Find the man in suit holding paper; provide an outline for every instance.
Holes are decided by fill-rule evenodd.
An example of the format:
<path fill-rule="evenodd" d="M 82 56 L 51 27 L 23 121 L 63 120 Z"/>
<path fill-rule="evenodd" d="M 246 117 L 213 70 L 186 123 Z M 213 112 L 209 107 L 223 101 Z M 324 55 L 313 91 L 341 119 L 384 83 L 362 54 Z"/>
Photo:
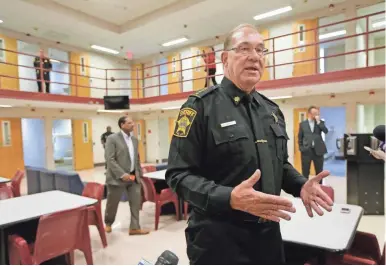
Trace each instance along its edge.
<path fill-rule="evenodd" d="M 323 171 L 324 158 L 324 154 L 327 153 L 327 149 L 322 137 L 322 131 L 326 134 L 329 132 L 324 122 L 320 119 L 319 110 L 315 106 L 311 106 L 308 110 L 308 119 L 300 123 L 299 127 L 298 140 L 299 148 L 301 153 L 302 169 L 302 173 L 304 177 L 309 178 L 311 162 L 313 160 L 315 168 L 316 176 Z"/>
<path fill-rule="evenodd" d="M 129 117 L 123 115 L 118 122 L 120 132 L 108 136 L 105 147 L 105 157 L 107 165 L 106 180 L 106 184 L 108 192 L 107 197 L 107 203 L 105 213 L 106 232 L 109 233 L 112 231 L 112 225 L 115 219 L 116 214 L 119 202 L 123 192 L 127 193 L 131 214 L 131 220 L 129 234 L 132 235 L 141 235 L 148 234 L 149 230 L 144 230 L 140 228 L 139 217 L 139 213 L 141 205 L 141 178 L 142 174 L 138 151 L 138 140 L 131 134 L 134 127 L 134 121 Z"/>

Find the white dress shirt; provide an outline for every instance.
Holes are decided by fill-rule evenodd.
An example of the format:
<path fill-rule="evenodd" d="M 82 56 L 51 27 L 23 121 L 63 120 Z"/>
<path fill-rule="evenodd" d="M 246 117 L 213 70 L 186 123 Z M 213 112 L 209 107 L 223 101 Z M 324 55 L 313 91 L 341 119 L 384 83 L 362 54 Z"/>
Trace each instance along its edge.
<path fill-rule="evenodd" d="M 315 120 L 311 119 L 308 119 L 309 124 L 310 126 L 311 132 L 314 132 L 315 126 Z M 314 147 L 314 141 L 312 141 L 312 147 Z"/>
<path fill-rule="evenodd" d="M 315 122 L 313 119 L 308 119 L 309 124 L 312 132 L 314 132 Z"/>
<path fill-rule="evenodd" d="M 135 163 L 134 148 L 131 135 L 127 135 L 124 131 L 121 131 L 124 138 L 124 139 L 129 151 L 130 161 L 131 159 L 131 165 L 130 172 L 133 172 L 135 168 L 134 169 Z"/>

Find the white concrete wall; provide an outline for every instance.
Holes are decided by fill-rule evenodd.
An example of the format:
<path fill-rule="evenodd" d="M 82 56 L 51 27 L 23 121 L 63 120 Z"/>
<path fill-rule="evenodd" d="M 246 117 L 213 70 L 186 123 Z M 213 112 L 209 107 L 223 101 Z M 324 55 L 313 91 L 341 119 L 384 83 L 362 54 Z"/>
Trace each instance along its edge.
<path fill-rule="evenodd" d="M 223 79 L 224 69 L 223 65 L 221 61 L 221 56 L 222 52 L 216 52 L 216 71 L 216 75 L 220 75 L 215 77 L 217 78 L 216 79 L 217 83 L 221 83 L 222 79 Z M 214 46 L 215 51 L 222 50 L 224 49 L 224 44 L 222 43 Z"/>
<path fill-rule="evenodd" d="M 280 64 L 286 63 L 290 63 L 294 61 L 294 55 L 293 50 L 286 50 L 288 51 L 280 52 L 275 54 L 275 65 Z M 292 77 L 293 69 L 293 63 L 288 65 L 281 66 L 279 67 L 275 67 L 275 78 L 277 79 L 288 78 Z M 277 26 L 269 29 L 270 36 L 274 37 L 284 35 L 292 32 L 292 24 L 287 24 L 283 25 Z M 275 44 L 275 51 L 292 47 L 292 35 L 288 36 L 275 39 Z M 273 68 L 269 68 L 268 70 L 270 73 L 270 79 L 273 79 Z M 269 62 L 273 62 L 272 53 L 269 57 Z M 267 48 L 271 51 L 274 51 L 271 43 L 271 47 Z"/>
<path fill-rule="evenodd" d="M 144 88 L 145 86 L 144 93 L 144 97 L 149 97 L 158 96 L 159 94 L 159 77 L 154 75 L 159 75 L 159 67 L 156 59 L 153 60 L 144 64 Z"/>
<path fill-rule="evenodd" d="M 107 85 L 109 89 L 108 91 L 108 95 L 127 95 L 131 96 L 131 80 L 116 80 L 112 83 L 111 78 L 113 77 L 116 79 L 120 78 L 123 79 L 131 79 L 130 65 L 121 64 L 116 61 L 119 59 L 112 59 L 99 54 L 90 53 L 89 55 L 90 59 L 89 63 L 91 67 L 95 67 L 105 69 L 128 69 L 126 70 L 108 70 L 107 75 L 108 80 Z M 98 98 L 102 98 L 106 94 L 105 90 L 106 86 L 106 71 L 93 68 L 90 68 L 90 75 L 91 97 Z"/>
<path fill-rule="evenodd" d="M 183 50 L 181 53 L 181 59 L 184 59 L 181 61 L 182 67 L 182 76 L 184 81 L 183 84 L 183 92 L 190 91 L 194 90 L 193 89 L 193 82 L 192 80 L 193 76 L 193 72 L 191 68 L 193 67 L 193 58 L 189 58 L 193 55 L 192 54 L 190 47 L 189 49 Z M 189 59 L 186 59 L 184 58 L 188 58 Z"/>
<path fill-rule="evenodd" d="M 106 132 L 106 128 L 107 126 L 111 126 L 113 132 L 115 133 L 120 131 L 118 124 L 119 115 L 113 116 L 106 116 L 99 114 L 101 115 L 96 115 L 91 118 L 92 122 L 92 130 L 93 144 L 94 144 L 93 148 L 94 164 L 101 163 L 105 162 L 104 155 L 104 151 L 103 147 L 101 143 L 101 135 Z"/>
<path fill-rule="evenodd" d="M 48 50 L 48 57 L 55 60 L 60 60 L 59 62 L 53 61 L 51 62 L 53 71 L 59 71 L 64 73 L 50 72 L 51 82 L 58 82 L 64 84 L 51 83 L 50 88 L 50 93 L 56 94 L 69 95 L 70 93 L 70 84 L 69 86 L 70 81 L 69 68 L 69 64 L 61 61 L 69 62 L 70 61 L 68 52 L 56 49 L 50 48 Z"/>
<path fill-rule="evenodd" d="M 38 92 L 38 87 L 36 81 L 25 80 L 22 78 L 36 79 L 36 74 L 35 69 L 22 67 L 22 66 L 26 66 L 33 67 L 34 65 L 34 57 L 26 55 L 18 54 L 18 61 L 19 67 L 18 65 L 19 81 L 19 87 L 21 91 Z M 28 53 L 39 57 L 40 51 L 40 46 L 27 43 L 21 41 L 17 41 L 17 46 L 18 52 Z"/>

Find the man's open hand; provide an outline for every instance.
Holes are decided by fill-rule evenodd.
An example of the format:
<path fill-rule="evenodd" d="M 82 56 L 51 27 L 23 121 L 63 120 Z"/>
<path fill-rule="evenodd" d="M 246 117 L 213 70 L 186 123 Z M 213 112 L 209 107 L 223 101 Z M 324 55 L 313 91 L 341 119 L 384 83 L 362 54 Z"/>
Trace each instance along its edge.
<path fill-rule="evenodd" d="M 333 202 L 331 198 L 324 192 L 320 184 L 319 184 L 321 180 L 329 175 L 329 171 L 324 170 L 320 173 L 314 178 L 307 181 L 303 186 L 301 190 L 300 196 L 302 200 L 307 212 L 310 217 L 313 217 L 313 210 L 320 216 L 324 214 L 320 207 L 330 212 L 332 210 Z"/>
<path fill-rule="evenodd" d="M 257 170 L 250 178 L 244 181 L 239 185 L 234 188 L 231 194 L 231 207 L 234 209 L 246 212 L 259 217 L 276 222 L 280 222 L 280 218 L 282 219 L 289 220 L 291 219 L 290 215 L 285 212 L 290 212 L 294 213 L 296 211 L 291 201 L 285 198 L 279 196 L 267 194 L 257 191 L 253 187 L 259 180 L 261 176 L 260 170 Z"/>

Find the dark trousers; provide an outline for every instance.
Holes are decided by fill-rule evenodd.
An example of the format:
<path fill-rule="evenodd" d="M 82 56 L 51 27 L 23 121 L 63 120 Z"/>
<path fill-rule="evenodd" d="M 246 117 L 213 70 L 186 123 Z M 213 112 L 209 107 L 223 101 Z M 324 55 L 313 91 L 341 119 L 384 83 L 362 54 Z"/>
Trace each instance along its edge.
<path fill-rule="evenodd" d="M 141 206 L 141 184 L 136 182 L 129 182 L 128 185 L 123 186 L 119 186 L 107 185 L 107 200 L 105 212 L 105 224 L 110 226 L 114 223 L 118 207 L 123 192 L 125 192 L 127 195 L 130 207 L 131 216 L 130 227 L 131 230 L 135 230 L 140 229 L 139 213 Z"/>
<path fill-rule="evenodd" d="M 213 85 L 217 85 L 217 83 L 214 74 L 215 76 L 216 70 L 216 68 L 209 68 L 208 75 L 209 76 L 213 76 L 209 78 L 208 76 L 206 79 L 205 86 L 203 87 L 207 87 L 209 82 L 209 79 L 212 79 Z"/>
<path fill-rule="evenodd" d="M 191 264 L 204 265 L 217 265 L 221 264 L 225 265 L 262 264 L 284 264 L 285 260 L 283 246 L 279 224 L 277 223 L 238 222 L 236 223 L 224 218 L 216 220 L 206 218 L 198 218 L 193 211 L 188 224 L 188 227 L 185 231 L 187 246 L 187 254 Z"/>
<path fill-rule="evenodd" d="M 323 155 L 319 155 L 315 154 L 315 150 L 312 148 L 305 152 L 302 152 L 301 156 L 302 166 L 302 174 L 307 178 L 309 178 L 310 171 L 311 161 L 313 161 L 316 175 L 323 171 L 324 157 Z"/>
<path fill-rule="evenodd" d="M 45 85 L 46 93 L 50 93 L 50 77 L 49 72 L 48 74 L 44 74 L 43 76 L 44 82 L 45 80 Z M 39 92 L 43 92 L 42 86 L 42 82 L 40 81 L 40 75 L 37 75 L 37 79 L 39 79 L 37 82 L 38 86 L 38 90 Z"/>

